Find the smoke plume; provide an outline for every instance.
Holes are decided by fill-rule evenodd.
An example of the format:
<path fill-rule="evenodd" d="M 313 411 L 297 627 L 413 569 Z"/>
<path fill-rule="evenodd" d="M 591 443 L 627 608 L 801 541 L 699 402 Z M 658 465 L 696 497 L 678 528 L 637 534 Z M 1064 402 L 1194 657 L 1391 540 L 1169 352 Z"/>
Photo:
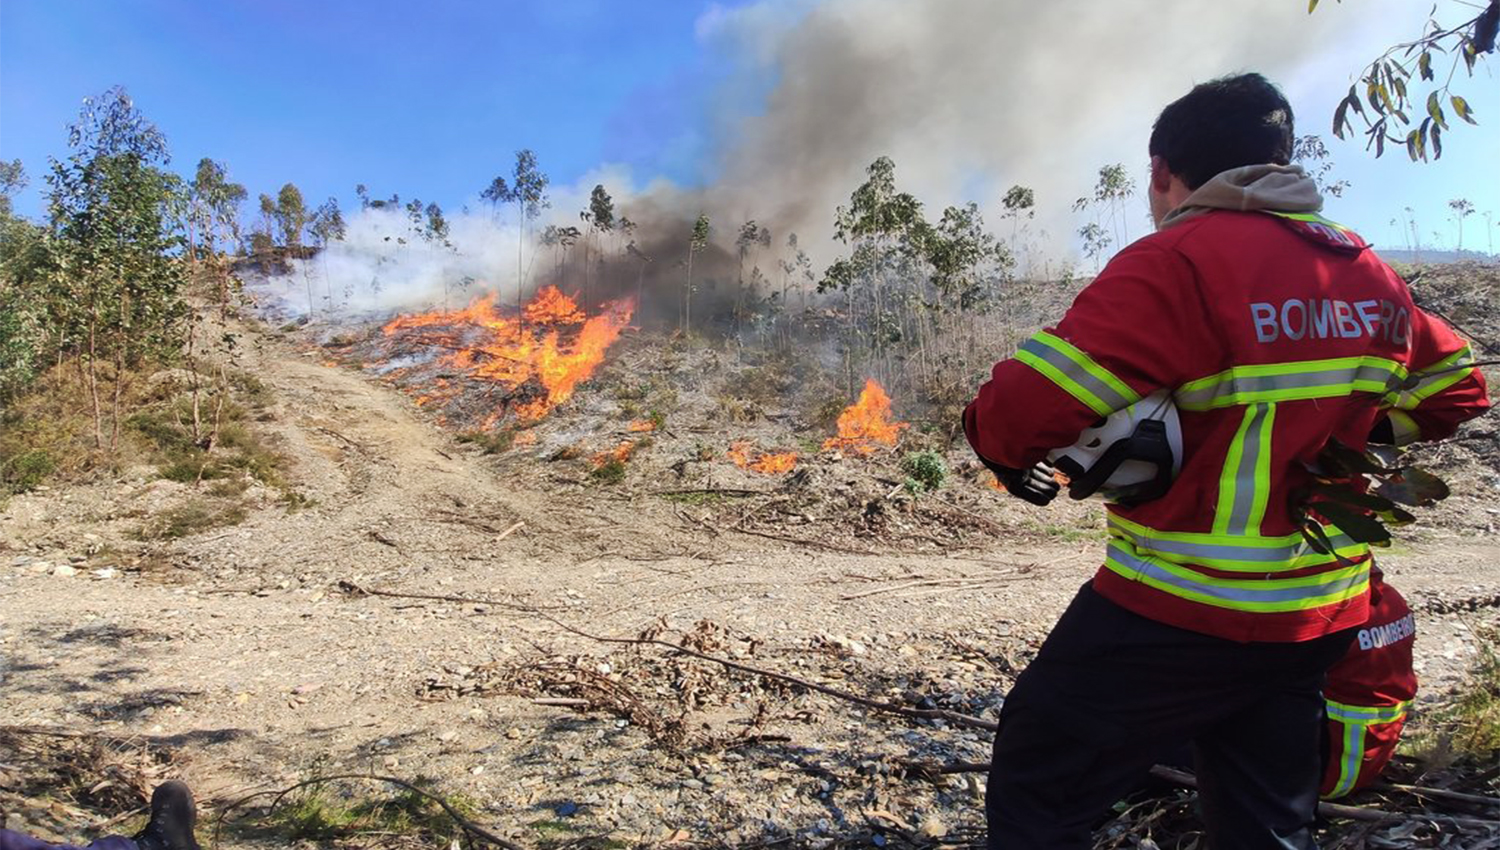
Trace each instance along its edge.
<path fill-rule="evenodd" d="M 660 183 L 637 187 L 622 170 L 588 175 L 573 188 L 554 192 L 550 221 L 576 225 L 593 183 L 604 182 L 622 212 L 638 223 L 636 256 L 612 258 L 591 299 L 642 292 L 642 317 L 676 318 L 693 220 L 708 214 L 714 231 L 711 248 L 693 259 L 704 310 L 731 300 L 740 271 L 734 240 L 742 223 L 751 218 L 770 229 L 774 244 L 757 261 L 770 276 L 788 234 L 796 231 L 819 271 L 833 258 L 832 217 L 878 155 L 893 158 L 899 187 L 921 198 L 932 221 L 946 205 L 977 201 L 992 231 L 1001 228 L 999 199 L 1013 183 L 1031 187 L 1038 201 L 1031 235 L 1051 256 L 1069 255 L 1078 218 L 1069 211 L 1074 199 L 1090 193 L 1100 165 L 1122 161 L 1144 195 L 1145 142 L 1158 109 L 1199 81 L 1241 70 L 1256 70 L 1289 85 L 1297 68 L 1328 45 L 1348 18 L 1308 14 L 1295 0 L 1118 0 L 1114 2 L 993 0 L 767 0 L 734 9 L 712 7 L 698 22 L 705 49 L 733 56 L 736 70 L 708 100 L 718 107 L 702 117 L 705 132 L 717 141 L 710 185 L 692 190 Z M 452 217 L 451 247 L 392 243 L 403 215 L 367 210 L 353 217 L 349 239 L 295 270 L 294 279 L 335 302 L 346 289 L 357 307 L 388 312 L 462 301 L 457 291 L 479 286 L 514 293 L 516 231 L 482 212 Z M 530 284 L 560 281 L 570 292 L 581 288 L 577 248 L 569 269 L 531 238 Z M 1296 87 L 1288 85 L 1304 127 L 1322 126 L 1324 104 L 1296 102 Z M 1126 225 L 1130 239 L 1144 234 L 1148 227 L 1143 196 Z"/>

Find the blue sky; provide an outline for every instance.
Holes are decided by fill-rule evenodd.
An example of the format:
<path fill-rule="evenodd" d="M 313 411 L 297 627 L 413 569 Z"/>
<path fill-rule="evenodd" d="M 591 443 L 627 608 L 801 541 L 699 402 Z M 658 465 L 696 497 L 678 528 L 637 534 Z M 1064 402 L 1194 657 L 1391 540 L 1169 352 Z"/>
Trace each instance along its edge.
<path fill-rule="evenodd" d="M 254 196 L 294 181 L 313 205 L 334 194 L 348 210 L 356 183 L 366 183 L 374 194 L 437 201 L 450 210 L 470 201 L 495 174 L 507 172 L 517 147 L 533 147 L 556 185 L 570 184 L 606 162 L 628 165 L 639 182 L 659 175 L 690 186 L 712 177 L 715 127 L 723 127 L 724 96 L 751 101 L 772 82 L 746 86 L 721 43 L 699 36 L 700 22 L 714 5 L 700 0 L 496 2 L 466 0 L 426 3 L 264 0 L 231 2 L 176 0 L 6 0 L 0 7 L 0 159 L 21 158 L 33 182 L 17 205 L 24 214 L 39 215 L 47 157 L 65 154 L 66 130 L 82 98 L 121 83 L 169 139 L 176 169 L 187 174 L 202 155 L 223 161 Z M 1405 205 L 1417 208 L 1425 242 L 1453 238 L 1445 200 L 1465 194 L 1482 210 L 1500 211 L 1500 181 L 1492 165 L 1500 151 L 1500 87 L 1496 85 L 1491 68 L 1465 88 L 1483 125 L 1455 127 L 1442 163 L 1415 167 L 1397 150 L 1375 163 L 1354 143 L 1329 142 L 1341 176 L 1355 187 L 1328 212 L 1381 244 L 1400 247 L 1403 239 L 1389 222 Z M 1327 116 L 1353 69 L 1375 44 L 1333 45 L 1301 74 L 1285 81 L 1306 132 L 1326 132 Z M 1368 13 L 1389 18 L 1390 32 L 1405 35 L 1420 27 L 1422 10 L 1407 0 L 1371 0 Z M 1467 224 L 1468 247 L 1485 248 L 1478 214 Z M 1135 164 L 1143 154 L 1133 149 L 1114 152 L 1110 158 Z M 1318 15 L 1355 14 L 1349 4 L 1325 7 Z M 1365 27 L 1360 39 L 1386 37 Z"/>
<path fill-rule="evenodd" d="M 271 192 L 290 179 L 312 200 L 338 193 L 347 207 L 361 181 L 381 197 L 394 192 L 456 206 L 511 165 L 516 148 L 533 147 L 553 180 L 569 181 L 605 160 L 687 181 L 697 179 L 706 143 L 696 122 L 702 97 L 723 66 L 700 48 L 693 27 L 703 5 L 690 2 L 619 3 L 590 0 L 549 0 L 545 3 L 479 2 L 406 3 L 266 0 L 214 3 L 179 0 L 8 0 L 0 6 L 0 157 L 22 159 L 34 184 L 19 208 L 35 214 L 47 155 L 61 157 L 81 98 L 123 83 L 140 109 L 167 134 L 177 170 L 188 172 L 202 155 L 221 160 L 252 193 Z"/>

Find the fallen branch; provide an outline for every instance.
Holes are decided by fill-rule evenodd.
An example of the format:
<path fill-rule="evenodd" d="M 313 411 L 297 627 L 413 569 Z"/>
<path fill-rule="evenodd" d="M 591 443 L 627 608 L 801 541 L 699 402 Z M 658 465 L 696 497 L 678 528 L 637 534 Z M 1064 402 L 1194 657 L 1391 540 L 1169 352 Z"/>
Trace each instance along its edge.
<path fill-rule="evenodd" d="M 522 521 L 518 521 L 497 535 L 496 540 L 497 542 L 504 539 L 527 524 L 523 519 Z"/>
<path fill-rule="evenodd" d="M 1317 812 L 1324 818 L 1338 818 L 1375 823 L 1399 820 L 1426 820 L 1461 827 L 1493 829 L 1500 829 L 1500 820 L 1485 819 L 1426 813 L 1397 812 L 1319 801 Z M 934 776 L 964 773 L 988 773 L 992 764 L 986 762 L 961 762 L 939 765 L 926 762 L 909 762 L 908 766 L 919 775 Z M 1151 776 L 1188 788 L 1198 789 L 1197 779 L 1191 772 L 1156 764 L 1148 771 Z M 1488 798 L 1480 798 L 1491 804 L 1497 802 Z M 1441 789 L 1422 789 L 1428 791 Z"/>
<path fill-rule="evenodd" d="M 961 726 L 992 731 L 998 730 L 998 724 L 969 715 L 940 709 L 917 709 L 869 698 L 816 683 L 802 678 L 757 667 L 718 657 L 655 638 L 613 638 L 591 634 L 540 612 L 541 617 L 570 633 L 600 643 L 622 645 L 652 645 L 748 674 L 780 681 L 875 710 L 918 719 L 941 720 Z"/>
<path fill-rule="evenodd" d="M 704 495 L 720 495 L 738 497 L 747 497 L 763 495 L 771 495 L 770 491 L 733 488 L 690 488 L 686 489 L 678 489 L 653 491 L 651 495 L 664 497 L 677 496 Z"/>
<path fill-rule="evenodd" d="M 1388 790 L 1397 791 L 1413 795 L 1483 806 L 1500 807 L 1500 798 L 1457 792 L 1451 790 L 1393 783 L 1381 783 L 1373 786 L 1372 790 Z"/>
<path fill-rule="evenodd" d="M 519 604 L 482 597 L 468 597 L 434 594 L 403 593 L 363 587 L 349 580 L 339 580 L 336 585 L 341 592 L 350 595 L 362 595 L 402 599 L 416 599 L 491 606 L 519 612 L 544 616 L 542 612 L 547 609 L 536 606 Z"/>
<path fill-rule="evenodd" d="M 738 533 L 786 542 L 832 552 L 867 556 L 877 554 L 872 551 L 845 547 L 813 540 L 808 540 L 751 529 L 740 527 L 732 527 L 730 530 Z"/>
<path fill-rule="evenodd" d="M 271 790 L 255 792 L 239 799 L 223 809 L 216 820 L 213 844 L 218 847 L 222 827 L 229 814 L 254 799 L 265 796 L 275 795 L 267 811 L 273 811 L 287 795 L 303 788 L 335 781 L 375 781 L 394 785 L 438 804 L 446 813 L 465 833 L 471 844 L 475 837 L 506 850 L 526 850 L 522 846 L 501 837 L 479 826 L 456 810 L 446 799 L 398 778 L 371 774 L 339 774 L 319 777 L 298 783 L 279 791 Z"/>

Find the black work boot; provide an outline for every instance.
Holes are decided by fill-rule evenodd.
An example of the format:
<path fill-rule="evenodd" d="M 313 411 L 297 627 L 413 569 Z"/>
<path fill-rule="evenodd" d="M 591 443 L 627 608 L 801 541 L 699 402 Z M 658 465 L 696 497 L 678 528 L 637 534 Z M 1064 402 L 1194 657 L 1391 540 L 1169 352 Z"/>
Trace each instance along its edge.
<path fill-rule="evenodd" d="M 202 850 L 194 837 L 196 811 L 191 792 L 184 783 L 177 781 L 167 781 L 158 786 L 152 796 L 150 819 L 144 829 L 133 839 L 141 850 Z"/>

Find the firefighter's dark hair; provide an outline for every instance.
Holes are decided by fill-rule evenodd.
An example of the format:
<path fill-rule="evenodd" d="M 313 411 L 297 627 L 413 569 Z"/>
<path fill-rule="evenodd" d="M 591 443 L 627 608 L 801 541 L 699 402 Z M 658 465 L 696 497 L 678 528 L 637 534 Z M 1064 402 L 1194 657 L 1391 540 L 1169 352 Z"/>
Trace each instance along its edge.
<path fill-rule="evenodd" d="M 1196 86 L 1186 95 L 1166 107 L 1155 122 L 1149 142 L 1150 155 L 1162 157 L 1171 173 L 1180 178 L 1192 190 L 1223 171 L 1241 166 L 1271 163 L 1285 165 L 1290 161 L 1293 144 L 1293 110 L 1281 91 L 1261 74 L 1249 73 L 1219 78 Z"/>

